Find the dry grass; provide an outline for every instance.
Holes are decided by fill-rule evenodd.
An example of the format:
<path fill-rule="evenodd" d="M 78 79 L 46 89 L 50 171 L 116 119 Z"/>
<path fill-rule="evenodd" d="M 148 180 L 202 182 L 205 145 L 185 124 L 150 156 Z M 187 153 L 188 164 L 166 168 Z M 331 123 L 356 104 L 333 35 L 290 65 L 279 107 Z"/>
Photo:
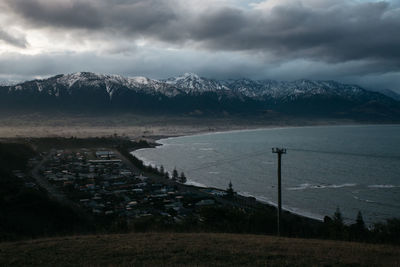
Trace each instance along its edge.
<path fill-rule="evenodd" d="M 178 266 L 208 266 L 212 265 L 253 266 L 338 266 L 344 265 L 359 266 L 400 266 L 400 248 L 391 246 L 329 241 L 281 238 L 266 236 L 225 234 L 187 234 L 165 233 L 152 233 L 150 234 L 137 234 L 78 236 L 7 243 L 0 243 L 0 266 L 9 266 L 31 265 L 38 266 Z"/>

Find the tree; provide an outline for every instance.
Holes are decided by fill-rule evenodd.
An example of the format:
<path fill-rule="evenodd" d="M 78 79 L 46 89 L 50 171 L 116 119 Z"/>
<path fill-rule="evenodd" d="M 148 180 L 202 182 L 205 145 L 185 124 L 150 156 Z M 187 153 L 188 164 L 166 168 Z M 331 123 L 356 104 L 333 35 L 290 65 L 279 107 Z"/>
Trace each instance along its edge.
<path fill-rule="evenodd" d="M 339 208 L 338 206 L 334 214 L 333 218 L 333 222 L 337 225 L 343 225 L 343 218 Z"/>
<path fill-rule="evenodd" d="M 235 193 L 233 189 L 233 187 L 231 181 L 230 181 L 228 185 L 228 189 L 226 190 L 227 194 L 227 197 L 232 198 L 233 198 L 233 197 Z"/>
<path fill-rule="evenodd" d="M 164 176 L 166 179 L 170 179 L 169 173 L 167 172 L 166 171 Z"/>
<path fill-rule="evenodd" d="M 178 176 L 178 172 L 175 167 L 172 174 L 172 180 L 177 181 L 179 174 Z"/>
<path fill-rule="evenodd" d="M 343 218 L 339 208 L 338 206 L 332 218 L 331 234 L 333 238 L 337 239 L 341 239 L 345 238 L 345 226 L 343 222 Z"/>
<path fill-rule="evenodd" d="M 182 171 L 179 178 L 179 182 L 183 184 L 187 182 L 187 179 L 184 173 Z"/>
<path fill-rule="evenodd" d="M 162 164 L 159 169 L 159 173 L 162 175 L 166 174 L 165 173 L 165 170 Z"/>
<path fill-rule="evenodd" d="M 362 216 L 361 211 L 358 211 L 357 217 L 356 220 L 356 224 L 358 229 L 363 230 L 365 229 L 365 224 Z"/>
<path fill-rule="evenodd" d="M 368 237 L 368 231 L 366 231 L 366 229 L 364 221 L 362 215 L 360 211 L 358 211 L 356 219 L 356 223 L 352 224 L 350 227 L 350 235 L 353 240 L 366 240 Z"/>

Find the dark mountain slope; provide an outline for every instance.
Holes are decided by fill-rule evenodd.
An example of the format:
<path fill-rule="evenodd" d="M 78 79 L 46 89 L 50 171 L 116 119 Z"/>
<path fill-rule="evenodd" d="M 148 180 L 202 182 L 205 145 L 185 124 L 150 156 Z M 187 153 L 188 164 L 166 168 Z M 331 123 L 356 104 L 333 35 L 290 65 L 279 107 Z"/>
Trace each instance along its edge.
<path fill-rule="evenodd" d="M 249 115 L 273 111 L 283 115 L 326 118 L 345 118 L 367 120 L 400 120 L 400 102 L 381 93 L 368 91 L 356 85 L 348 85 L 330 81 L 319 81 L 301 80 L 290 82 L 281 82 L 269 80 L 257 81 L 246 79 L 219 81 L 203 78 L 193 74 L 186 74 L 182 76 L 159 81 L 143 77 L 128 78 L 117 75 L 104 75 L 84 72 L 65 75 L 58 75 L 47 79 L 30 81 L 15 85 L 0 87 L 0 102 L 2 110 L 79 111 L 111 111 L 183 114 L 216 114 L 223 113 Z"/>

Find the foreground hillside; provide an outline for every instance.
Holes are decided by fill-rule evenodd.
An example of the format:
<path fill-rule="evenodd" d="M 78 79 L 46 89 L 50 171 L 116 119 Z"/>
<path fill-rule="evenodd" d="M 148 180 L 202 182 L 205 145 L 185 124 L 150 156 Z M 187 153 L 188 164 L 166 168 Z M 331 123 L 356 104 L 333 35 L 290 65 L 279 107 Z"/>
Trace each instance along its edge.
<path fill-rule="evenodd" d="M 129 234 L 61 237 L 50 239 L 42 239 L 9 243 L 0 243 L 0 266 L 11 266 L 31 265 L 40 266 L 80 266 L 84 265 L 97 266 L 115 266 L 150 265 L 154 266 L 175 265 L 192 265 L 196 266 L 225 265 L 244 266 L 266 265 L 305 266 L 335 266 L 339 265 L 366 266 L 400 266 L 400 247 L 344 242 L 281 238 L 257 235 L 213 234 L 151 233 L 153 234 Z"/>

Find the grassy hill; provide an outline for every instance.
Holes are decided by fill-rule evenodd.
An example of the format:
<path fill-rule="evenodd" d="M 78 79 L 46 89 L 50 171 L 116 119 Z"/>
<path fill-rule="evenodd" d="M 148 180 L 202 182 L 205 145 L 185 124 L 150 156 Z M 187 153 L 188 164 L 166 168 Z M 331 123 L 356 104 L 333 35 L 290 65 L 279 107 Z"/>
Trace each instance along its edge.
<path fill-rule="evenodd" d="M 148 234 L 130 234 L 75 236 L 14 242 L 0 243 L 0 266 L 20 266 L 24 265 L 45 266 L 155 266 L 175 265 L 208 266 L 212 265 L 251 266 L 337 266 L 345 265 L 358 266 L 400 266 L 400 247 L 335 241 L 325 241 L 309 239 L 280 238 L 271 236 L 253 235 L 221 234 L 146 233 Z"/>

